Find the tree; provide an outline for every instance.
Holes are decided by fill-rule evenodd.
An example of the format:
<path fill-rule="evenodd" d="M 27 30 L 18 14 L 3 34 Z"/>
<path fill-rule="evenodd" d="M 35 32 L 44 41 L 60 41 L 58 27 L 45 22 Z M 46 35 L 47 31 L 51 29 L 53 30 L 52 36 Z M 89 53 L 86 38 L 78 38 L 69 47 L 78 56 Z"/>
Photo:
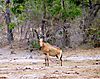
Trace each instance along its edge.
<path fill-rule="evenodd" d="M 35 17 L 35 13 L 36 11 L 38 16 L 40 16 L 36 18 L 43 18 L 39 20 L 41 20 L 41 23 L 42 33 L 45 38 L 47 38 L 46 34 L 47 36 L 46 32 L 48 29 L 48 33 L 50 29 L 49 28 L 53 27 L 54 29 L 54 23 L 55 25 L 54 20 L 55 22 L 57 17 L 59 22 L 60 20 L 62 22 L 63 20 L 63 24 L 67 22 L 66 20 L 70 20 L 70 21 L 76 18 L 76 17 L 81 15 L 81 7 L 76 5 L 74 2 L 75 1 L 67 0 L 36 0 L 32 1 L 30 0 L 31 2 L 32 8 L 31 9 L 33 10 L 33 14 Z M 69 44 L 68 40 L 70 39 L 67 40 L 68 37 L 66 39 L 66 32 L 64 32 L 65 36 L 64 34 L 64 38 L 66 41 L 64 42 L 65 46 L 66 44 L 65 45 L 66 42 L 67 41 L 67 45 L 69 45 L 68 42 Z M 50 24 L 47 28 L 46 23 L 50 23 L 51 25 Z M 65 28 L 64 29 L 65 31 Z"/>
<path fill-rule="evenodd" d="M 100 1 L 98 0 L 93 0 L 95 1 L 88 0 L 87 3 L 87 4 L 85 4 L 86 2 L 83 1 L 82 3 L 83 7 L 83 18 L 84 16 L 83 21 L 83 28 L 84 36 L 83 34 L 84 38 L 83 43 L 88 43 L 89 37 L 88 31 L 91 27 L 91 25 L 93 22 L 93 21 L 97 19 L 96 16 L 97 16 L 100 9 Z M 86 13 L 85 9 L 89 9 L 88 10 Z M 86 6 L 87 5 L 89 6 Z"/>
<path fill-rule="evenodd" d="M 5 16 L 7 27 L 7 36 L 9 44 L 11 44 L 11 42 L 15 39 L 13 37 L 12 28 L 10 28 L 11 19 L 10 16 L 11 15 L 10 10 L 10 6 L 9 8 L 10 4 L 10 0 L 6 0 L 6 11 Z"/>

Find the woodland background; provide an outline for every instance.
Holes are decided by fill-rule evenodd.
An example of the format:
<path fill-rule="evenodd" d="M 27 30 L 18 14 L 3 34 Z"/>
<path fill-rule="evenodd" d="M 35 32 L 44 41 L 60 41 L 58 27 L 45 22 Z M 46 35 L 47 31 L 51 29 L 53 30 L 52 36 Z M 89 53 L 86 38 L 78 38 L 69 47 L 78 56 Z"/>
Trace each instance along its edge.
<path fill-rule="evenodd" d="M 53 45 L 57 46 L 61 48 L 76 48 L 80 47 L 85 48 L 96 47 L 100 47 L 100 0 L 0 0 L 0 47 L 7 46 L 5 45 L 10 45 L 16 48 L 18 47 L 20 48 L 24 48 L 26 49 L 30 47 L 39 48 L 39 44 L 38 46 L 36 31 L 35 33 L 34 29 L 38 29 L 40 26 L 42 29 L 42 31 L 45 41 L 48 42 Z"/>

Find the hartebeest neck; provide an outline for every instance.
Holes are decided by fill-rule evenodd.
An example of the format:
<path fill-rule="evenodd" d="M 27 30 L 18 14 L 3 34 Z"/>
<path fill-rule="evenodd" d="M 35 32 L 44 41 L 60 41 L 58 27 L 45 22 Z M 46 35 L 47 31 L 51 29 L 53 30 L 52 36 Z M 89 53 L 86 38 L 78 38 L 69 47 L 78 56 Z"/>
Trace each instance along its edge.
<path fill-rule="evenodd" d="M 43 45 L 43 38 L 40 38 L 39 41 L 40 47 L 44 46 Z"/>

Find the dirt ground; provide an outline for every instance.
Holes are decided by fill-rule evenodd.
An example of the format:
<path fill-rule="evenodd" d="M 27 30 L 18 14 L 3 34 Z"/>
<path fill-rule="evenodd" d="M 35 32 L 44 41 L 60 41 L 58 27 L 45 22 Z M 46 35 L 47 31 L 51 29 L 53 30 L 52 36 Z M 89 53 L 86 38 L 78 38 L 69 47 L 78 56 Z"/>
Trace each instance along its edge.
<path fill-rule="evenodd" d="M 39 51 L 35 50 L 32 52 L 27 51 L 29 50 L 14 50 L 14 53 L 11 53 L 11 49 L 10 51 L 9 48 L 1 48 L 0 51 L 0 79 L 100 79 L 100 48 L 90 49 L 86 50 L 78 49 L 69 49 L 63 52 L 63 66 L 60 66 L 59 61 L 58 59 L 54 57 L 50 57 L 51 61 L 50 62 L 50 66 L 48 67 L 47 68 L 44 64 L 44 58 L 45 56 Z"/>

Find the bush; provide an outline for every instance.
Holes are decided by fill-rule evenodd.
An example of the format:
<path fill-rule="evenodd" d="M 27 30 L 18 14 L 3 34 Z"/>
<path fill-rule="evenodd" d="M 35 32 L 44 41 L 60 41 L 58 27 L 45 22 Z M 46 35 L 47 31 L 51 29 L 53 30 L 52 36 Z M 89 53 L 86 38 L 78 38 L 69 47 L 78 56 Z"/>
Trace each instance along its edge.
<path fill-rule="evenodd" d="M 32 48 L 36 48 L 39 49 L 40 47 L 39 42 L 35 40 L 31 42 L 31 44 Z"/>

